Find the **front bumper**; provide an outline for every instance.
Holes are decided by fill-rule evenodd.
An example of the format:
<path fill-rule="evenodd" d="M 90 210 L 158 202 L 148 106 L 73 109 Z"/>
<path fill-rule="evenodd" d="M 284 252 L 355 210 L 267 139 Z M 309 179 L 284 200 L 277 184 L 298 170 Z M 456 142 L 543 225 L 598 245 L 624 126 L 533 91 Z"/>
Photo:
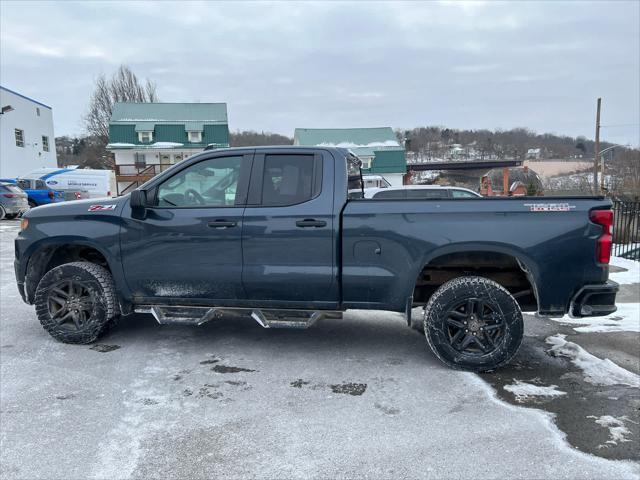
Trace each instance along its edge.
<path fill-rule="evenodd" d="M 570 316 L 576 318 L 592 316 L 604 316 L 612 313 L 616 311 L 615 300 L 619 287 L 617 283 L 609 280 L 605 284 L 587 285 L 583 287 L 576 293 L 572 299 L 569 312 Z"/>

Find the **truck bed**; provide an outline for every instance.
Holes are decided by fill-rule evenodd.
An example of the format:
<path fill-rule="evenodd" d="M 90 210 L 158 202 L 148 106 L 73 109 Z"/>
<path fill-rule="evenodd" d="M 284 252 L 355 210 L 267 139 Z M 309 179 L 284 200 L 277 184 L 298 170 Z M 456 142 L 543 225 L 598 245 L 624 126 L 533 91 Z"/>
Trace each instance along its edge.
<path fill-rule="evenodd" d="M 452 252 L 480 252 L 502 254 L 514 258 L 531 278 L 540 313 L 562 316 L 568 309 L 568 300 L 584 285 L 591 283 L 604 283 L 608 275 L 608 266 L 595 263 L 596 240 L 603 230 L 589 221 L 589 210 L 611 208 L 611 202 L 601 197 L 520 197 L 516 198 L 498 198 L 411 200 L 349 200 L 342 213 L 342 285 L 344 306 L 357 309 L 363 299 L 362 290 L 366 284 L 367 299 L 383 308 L 401 310 L 407 301 L 406 294 L 415 283 L 423 267 Z"/>

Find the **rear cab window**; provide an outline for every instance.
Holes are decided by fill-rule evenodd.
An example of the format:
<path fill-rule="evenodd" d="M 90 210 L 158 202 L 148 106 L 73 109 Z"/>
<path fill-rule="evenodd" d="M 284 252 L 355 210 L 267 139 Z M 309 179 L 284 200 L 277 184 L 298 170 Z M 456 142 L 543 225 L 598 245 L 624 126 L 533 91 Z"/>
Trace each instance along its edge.
<path fill-rule="evenodd" d="M 254 168 L 255 174 L 249 194 L 254 196 L 254 202 L 259 196 L 259 205 L 271 207 L 296 205 L 307 202 L 317 197 L 321 193 L 322 175 L 322 169 L 321 156 L 312 154 L 265 154 L 261 167 Z M 259 187 L 259 193 L 253 190 Z"/>
<path fill-rule="evenodd" d="M 450 198 L 446 189 L 407 189 L 407 199 L 435 199 Z"/>
<path fill-rule="evenodd" d="M 471 192 L 470 192 L 463 190 L 452 189 L 451 192 L 453 198 L 478 198 L 478 196 Z"/>
<path fill-rule="evenodd" d="M 29 189 L 31 189 L 31 181 L 29 180 L 24 179 L 20 179 L 16 181 L 17 186 L 22 189 L 24 190 Z"/>
<path fill-rule="evenodd" d="M 377 200 L 390 199 L 402 199 L 406 198 L 406 190 L 384 190 L 374 194 L 372 198 Z"/>

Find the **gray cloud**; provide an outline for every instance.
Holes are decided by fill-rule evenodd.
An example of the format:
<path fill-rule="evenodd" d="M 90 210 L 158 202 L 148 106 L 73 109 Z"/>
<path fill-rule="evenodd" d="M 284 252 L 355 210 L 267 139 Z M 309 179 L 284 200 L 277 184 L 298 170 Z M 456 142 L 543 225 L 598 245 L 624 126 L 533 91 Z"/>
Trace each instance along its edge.
<path fill-rule="evenodd" d="M 541 132 L 593 136 L 595 97 L 603 96 L 603 124 L 632 124 L 603 129 L 605 140 L 640 145 L 640 4 L 636 2 L 469 2 L 349 3 L 339 2 L 225 3 L 23 2 L 2 2 L 0 20 L 0 83 L 54 106 L 56 134 L 78 133 L 95 76 L 112 71 L 121 63 L 127 63 L 141 76 L 156 80 L 163 101 L 227 101 L 231 128 L 266 130 L 292 135 L 294 127 L 392 126 L 402 128 L 434 123 L 459 128 L 509 128 L 523 125 Z"/>

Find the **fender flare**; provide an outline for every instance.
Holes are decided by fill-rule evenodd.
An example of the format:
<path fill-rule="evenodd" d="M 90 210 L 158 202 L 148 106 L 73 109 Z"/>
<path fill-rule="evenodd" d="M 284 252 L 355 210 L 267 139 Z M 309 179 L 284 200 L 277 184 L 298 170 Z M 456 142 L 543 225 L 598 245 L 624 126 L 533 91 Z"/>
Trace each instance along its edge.
<path fill-rule="evenodd" d="M 421 271 L 426 267 L 435 259 L 445 255 L 458 253 L 473 252 L 498 253 L 510 256 L 516 259 L 520 267 L 526 275 L 533 288 L 535 297 L 539 307 L 538 284 L 540 275 L 536 260 L 535 262 L 524 250 L 509 244 L 505 244 L 493 242 L 489 243 L 481 242 L 466 242 L 462 243 L 453 243 L 441 246 L 425 254 L 419 263 L 417 268 L 414 272 L 414 282 L 410 287 L 411 294 Z"/>
<path fill-rule="evenodd" d="M 22 271 L 18 273 L 25 279 L 25 293 L 29 303 L 31 301 L 37 285 L 29 288 L 28 276 L 31 268 L 35 268 L 32 263 L 33 258 L 46 249 L 50 247 L 61 247 L 66 245 L 81 246 L 92 248 L 97 251 L 104 257 L 111 272 L 115 279 L 119 277 L 121 273 L 119 269 L 120 263 L 105 249 L 87 237 L 71 235 L 63 235 L 65 236 L 46 237 L 35 242 L 28 247 L 22 255 L 28 260 L 22 264 Z M 43 264 L 41 268 L 43 275 L 47 264 Z"/>

